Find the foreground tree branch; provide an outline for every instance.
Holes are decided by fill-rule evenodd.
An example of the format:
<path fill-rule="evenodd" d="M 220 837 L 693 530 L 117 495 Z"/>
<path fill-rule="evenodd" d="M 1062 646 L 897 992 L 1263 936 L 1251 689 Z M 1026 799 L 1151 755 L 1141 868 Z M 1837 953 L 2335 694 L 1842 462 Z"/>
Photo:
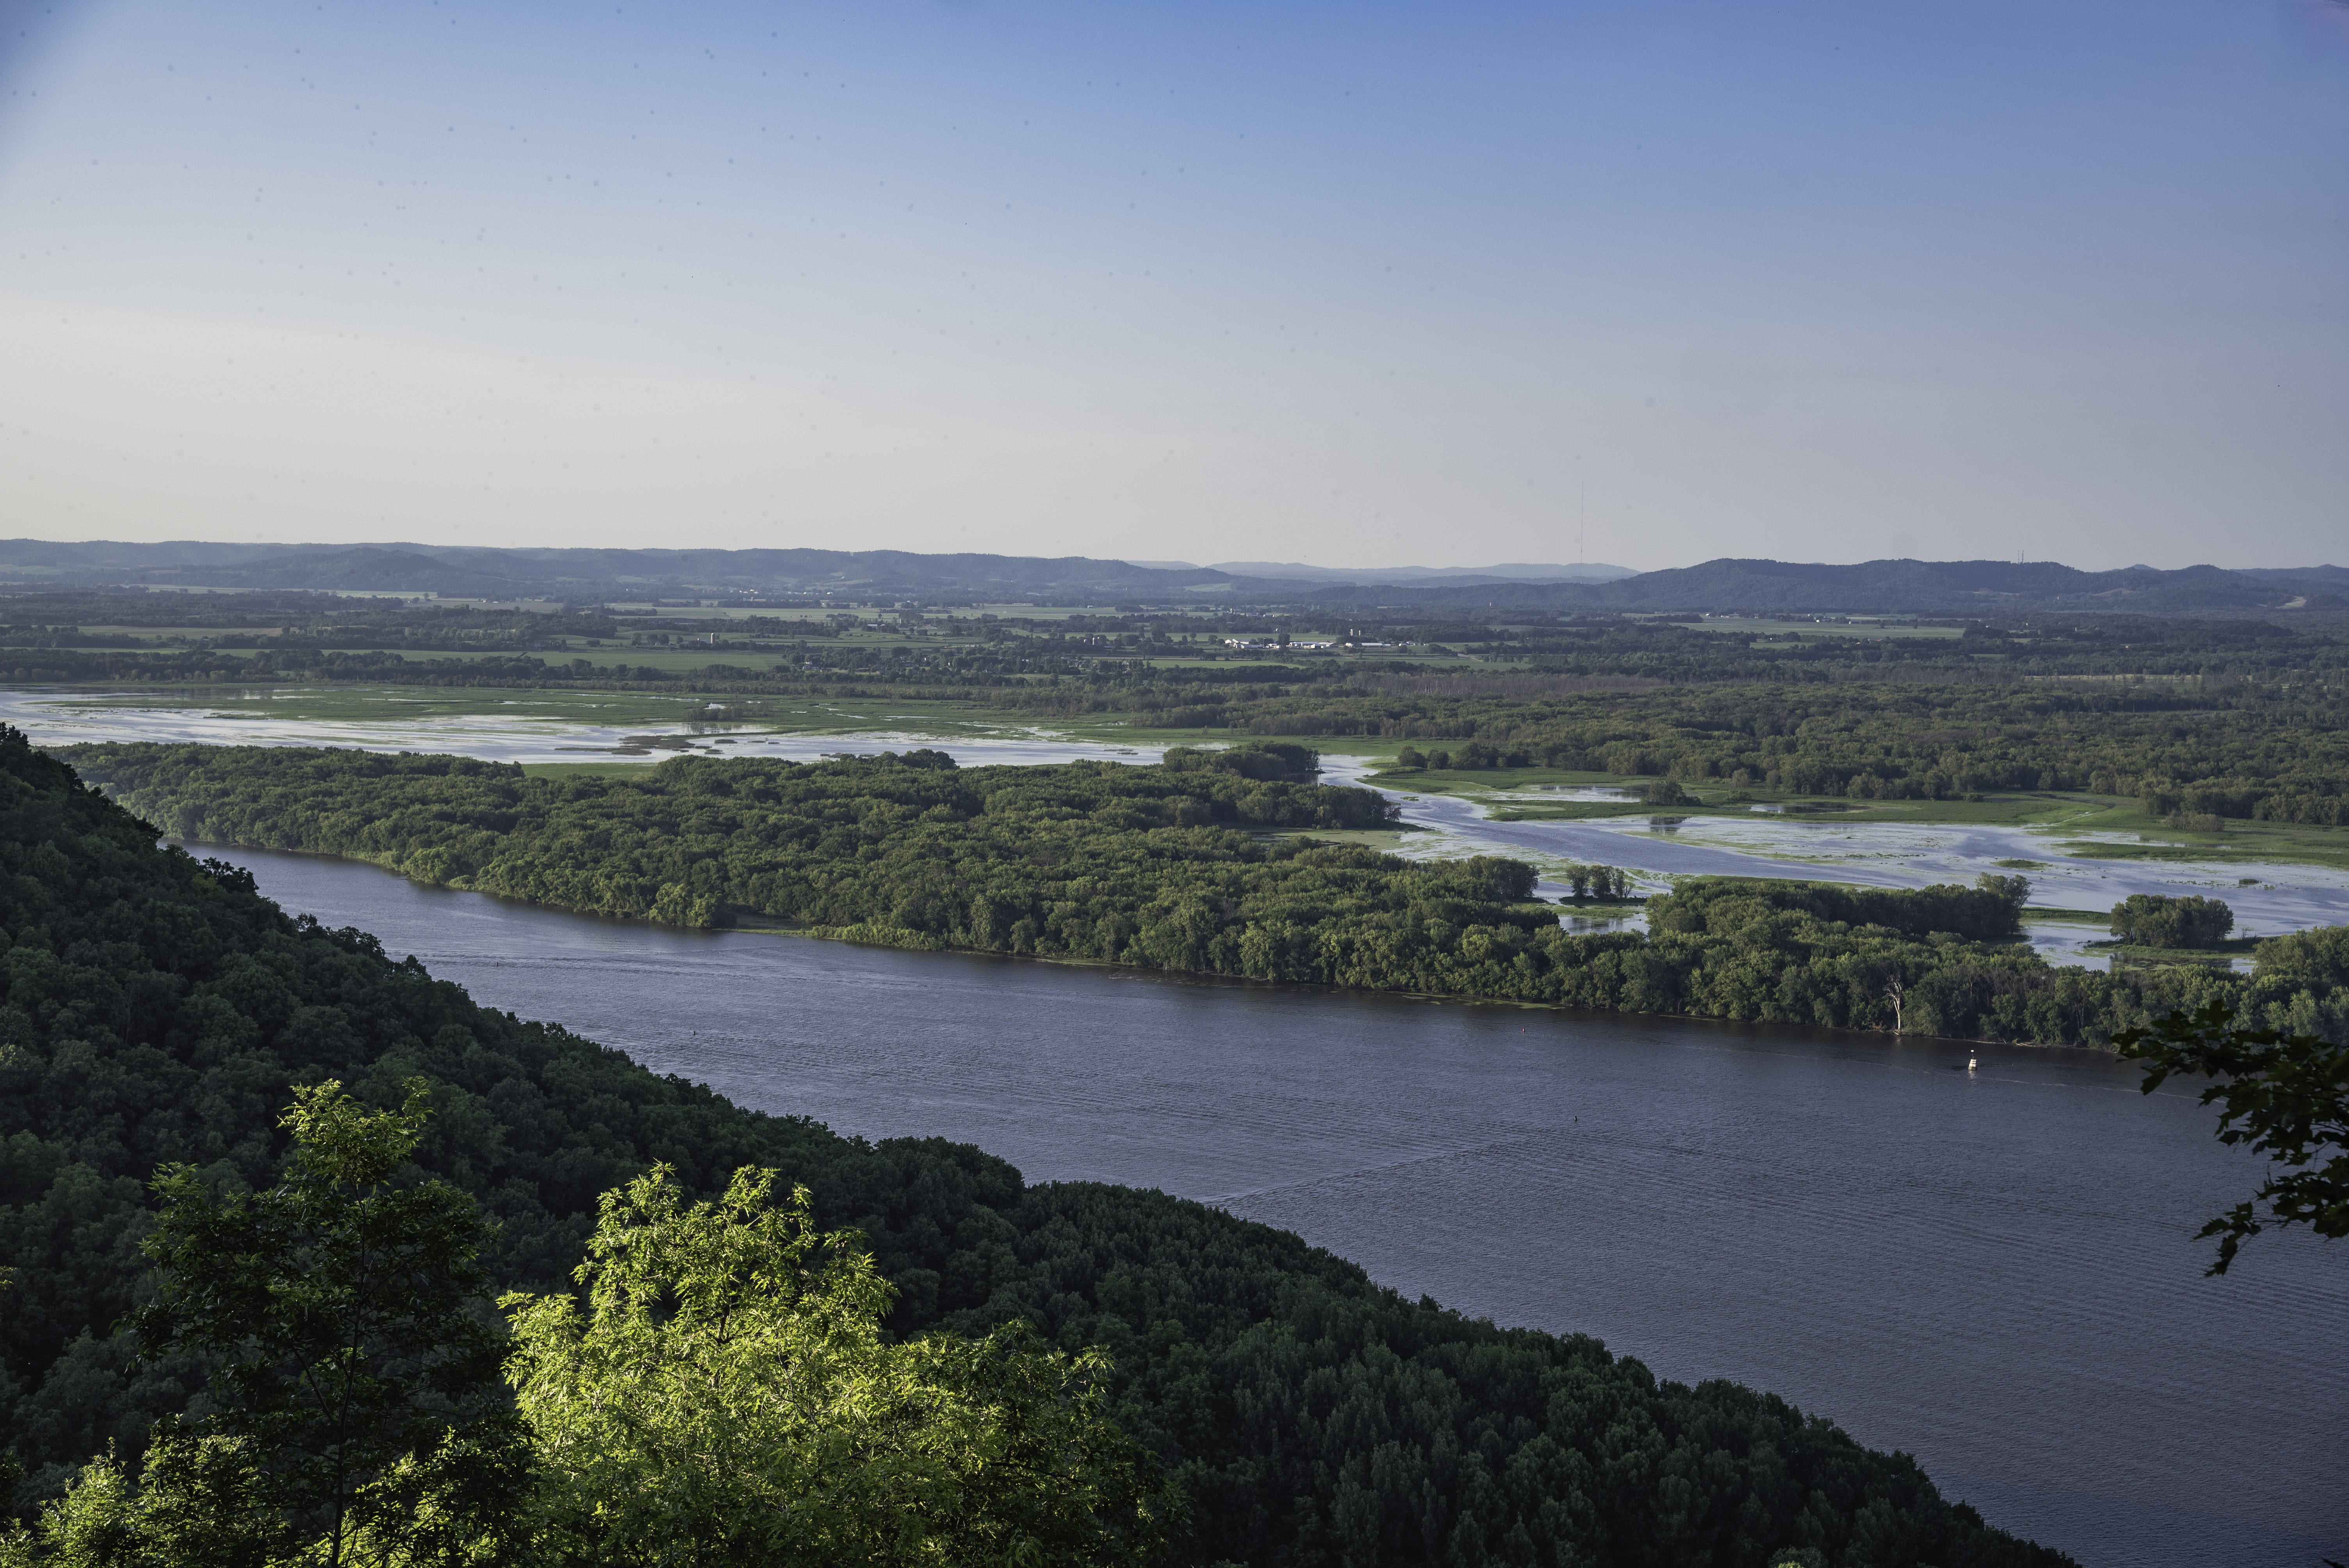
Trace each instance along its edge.
<path fill-rule="evenodd" d="M 2238 1027 L 2233 1011 L 2214 1001 L 2191 1014 L 2174 1012 L 2147 1027 L 2124 1030 L 2112 1037 L 2119 1055 L 2146 1064 L 2142 1091 L 2150 1094 L 2176 1073 L 2209 1077 L 2199 1102 L 2220 1107 L 2219 1139 L 2269 1156 L 2276 1168 L 2252 1197 L 2210 1221 L 2197 1235 L 2219 1238 L 2218 1256 L 2207 1274 L 2224 1274 L 2244 1242 L 2269 1225 L 2305 1224 L 2328 1240 L 2349 1234 L 2349 1049 L 2309 1035 Z"/>

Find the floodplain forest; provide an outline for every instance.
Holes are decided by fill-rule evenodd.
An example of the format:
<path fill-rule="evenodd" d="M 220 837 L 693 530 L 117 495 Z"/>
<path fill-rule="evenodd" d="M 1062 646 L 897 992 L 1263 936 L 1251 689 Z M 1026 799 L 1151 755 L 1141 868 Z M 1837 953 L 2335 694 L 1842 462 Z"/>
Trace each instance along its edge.
<path fill-rule="evenodd" d="M 417 879 L 590 913 L 690 926 L 760 924 L 897 947 L 975 950 L 1282 981 L 1568 1006 L 2102 1047 L 2115 1031 L 2219 1002 L 2263 1027 L 2349 1038 L 2349 975 L 2314 937 L 2279 937 L 2261 945 L 2253 975 L 2202 965 L 2051 966 L 2018 939 L 2027 882 L 1993 875 L 1978 888 L 1854 892 L 1820 884 L 1702 878 L 1648 902 L 1648 932 L 1571 934 L 1534 893 L 1535 869 L 1513 859 L 1416 861 L 1312 832 L 1386 827 L 1397 809 L 1376 791 L 1314 783 L 1315 753 L 1293 742 L 1173 751 L 1155 767 L 1098 763 L 962 769 L 936 750 L 806 763 L 678 757 L 630 777 L 532 777 L 516 766 L 447 757 L 295 748 L 136 745 L 77 748 L 67 753 L 88 778 L 162 831 L 185 840 L 364 858 Z"/>
<path fill-rule="evenodd" d="M 717 610 L 574 604 L 546 614 L 311 594 L 237 594 L 194 605 L 171 593 L 20 592 L 0 597 L 0 678 L 16 685 L 260 686 L 357 683 L 429 687 L 600 689 L 712 696 L 744 717 L 786 700 L 887 697 L 958 703 L 976 719 L 1110 726 L 1210 738 L 1341 738 L 1379 752 L 1405 744 L 1472 769 L 1541 766 L 1857 799 L 1956 799 L 1992 790 L 2064 789 L 2137 801 L 2153 817 L 2196 828 L 2244 820 L 2316 827 L 2349 825 L 2349 630 L 2338 615 L 2275 619 L 2094 614 L 1904 623 L 1908 635 L 1857 635 L 1842 616 L 1775 631 L 1713 630 L 1703 618 L 1557 614 L 1516 609 L 1345 610 L 1340 647 L 1300 652 L 1269 645 L 1311 611 L 1263 607 L 999 612 L 948 604 L 835 610 L 814 599 Z"/>

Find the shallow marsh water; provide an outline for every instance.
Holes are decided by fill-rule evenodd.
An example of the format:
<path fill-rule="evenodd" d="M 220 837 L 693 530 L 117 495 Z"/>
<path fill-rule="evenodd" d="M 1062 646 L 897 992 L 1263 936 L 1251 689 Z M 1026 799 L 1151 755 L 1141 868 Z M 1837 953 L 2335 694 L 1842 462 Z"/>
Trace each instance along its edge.
<path fill-rule="evenodd" d="M 1645 873 L 1643 891 L 1662 891 L 1671 878 L 1688 875 L 1738 875 L 1819 880 L 1890 887 L 1917 887 L 1937 882 L 1971 883 L 1982 873 L 2011 874 L 2011 861 L 2031 861 L 2032 902 L 2058 909 L 2103 910 L 2137 892 L 2220 897 L 2238 913 L 2237 934 L 2268 935 L 2349 921 L 2349 870 L 2292 863 L 2155 861 L 2093 859 L 2062 853 L 2059 839 L 2018 827 L 1896 823 L 1842 824 L 1771 817 L 1689 817 L 1660 829 L 1643 816 L 1569 821 L 1499 821 L 1479 802 L 1447 796 L 1402 792 L 1405 820 L 1430 830 L 1408 851 L 1420 855 L 1513 854 L 1549 867 L 1567 861 L 1599 862 Z M 1331 758 L 1331 777 L 1349 777 L 1346 758 Z M 2104 934 L 2083 925 L 2084 941 Z"/>
<path fill-rule="evenodd" d="M 2310 1563 L 2349 1544 L 2340 1454 L 2349 1405 L 2349 1247 L 2263 1234 L 2226 1280 L 2206 1280 L 2198 1222 L 2256 1184 L 2256 1165 L 2215 1143 L 2209 1116 L 2182 1092 L 2140 1097 L 2132 1073 L 2094 1052 L 1983 1047 L 1970 1076 L 1962 1046 L 1674 1021 L 1429 1004 L 1298 988 L 1214 984 L 958 954 L 916 954 L 761 935 L 663 931 L 419 887 L 365 864 L 231 850 L 287 908 L 372 930 L 492 1006 L 564 1024 L 760 1109 L 813 1116 L 849 1134 L 966 1139 L 1014 1161 L 1030 1180 L 1095 1179 L 1162 1188 L 1288 1228 L 1361 1264 L 1381 1282 L 1503 1323 L 1593 1334 L 1674 1379 L 1727 1377 L 1774 1391 L 1877 1446 L 1913 1451 L 1945 1492 L 2090 1564 Z"/>
<path fill-rule="evenodd" d="M 1094 758 L 1123 761 L 1155 761 L 1158 750 L 1065 739 L 1037 727 L 1004 725 L 997 735 L 941 740 L 913 731 L 761 733 L 750 725 L 699 725 L 685 703 L 661 723 L 597 723 L 549 714 L 572 711 L 577 705 L 548 703 L 543 709 L 524 699 L 494 704 L 495 711 L 419 715 L 410 705 L 386 699 L 381 717 L 332 719 L 300 717 L 291 696 L 283 715 L 264 707 L 212 706 L 191 702 L 189 694 L 120 692 L 0 687 L 0 720 L 24 729 L 38 746 L 138 742 L 335 748 L 450 754 L 515 763 L 611 762 L 616 751 L 651 737 L 696 729 L 699 754 L 812 760 L 828 754 L 867 754 L 929 746 L 951 748 L 964 764 L 1056 762 Z M 363 707 L 369 688 L 350 688 L 335 695 Z M 891 717 L 885 704 L 868 705 L 884 727 Z M 640 699 L 613 707 L 642 707 Z"/>

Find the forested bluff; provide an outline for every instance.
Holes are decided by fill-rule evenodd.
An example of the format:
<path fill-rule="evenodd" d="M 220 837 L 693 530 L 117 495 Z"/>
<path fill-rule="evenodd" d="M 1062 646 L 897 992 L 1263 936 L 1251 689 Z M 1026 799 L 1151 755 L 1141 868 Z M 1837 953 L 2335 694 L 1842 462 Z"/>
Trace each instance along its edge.
<path fill-rule="evenodd" d="M 752 1113 L 564 1030 L 486 1009 L 363 934 L 288 918 L 232 867 L 197 861 L 13 730 L 0 730 L 0 1264 L 16 1274 L 0 1326 L 0 1430 L 30 1471 L 18 1507 L 55 1492 L 73 1468 L 107 1448 L 135 1460 L 156 1418 L 187 1408 L 209 1369 L 194 1357 L 136 1359 L 118 1326 L 148 1287 L 137 1244 L 156 1222 L 152 1173 L 177 1161 L 230 1193 L 274 1181 L 288 1152 L 277 1115 L 295 1086 L 338 1078 L 370 1105 L 398 1107 L 412 1078 L 427 1080 L 432 1111 L 415 1164 L 472 1194 L 499 1226 L 488 1262 L 501 1287 L 558 1291 L 581 1255 L 597 1195 L 663 1161 L 691 1194 L 714 1194 L 741 1165 L 768 1165 L 811 1187 L 822 1222 L 859 1228 L 898 1293 L 891 1329 L 973 1332 L 1023 1319 L 1058 1346 L 1103 1346 L 1115 1356 L 1113 1418 L 1155 1454 L 1190 1501 L 1189 1523 L 1168 1560 L 1186 1563 L 1702 1563 L 1767 1568 L 1798 1551 L 1840 1567 L 2061 1564 L 2069 1559 L 2003 1534 L 1940 1496 L 1909 1457 L 1874 1453 L 1776 1398 L 1724 1382 L 1679 1386 L 1586 1337 L 1504 1329 L 1399 1295 L 1295 1236 L 1163 1194 L 1090 1183 L 1028 1184 L 1003 1161 L 942 1140 L 846 1140 L 805 1119 Z M 1204 799 L 1251 816 L 1309 809 L 1313 787 L 1207 772 L 1213 789 L 1117 799 L 1123 811 Z M 506 770 L 433 774 L 396 765 L 384 778 L 520 789 Z M 874 764 L 874 778 L 952 781 L 954 769 Z M 1506 907 L 1507 873 L 1489 868 L 1464 875 Z M 1247 859 L 1235 841 L 1232 865 L 1279 867 L 1307 850 Z M 1405 873 L 1341 857 L 1332 867 L 1392 879 Z M 1475 901 L 1431 882 L 1427 901 Z"/>
<path fill-rule="evenodd" d="M 88 779 L 166 833 L 183 840 L 364 858 L 417 879 L 589 913 L 689 926 L 770 923 L 819 936 L 1517 1003 L 2102 1047 L 2114 1031 L 2216 1001 L 2266 1026 L 2349 1039 L 2349 943 L 2338 930 L 2275 938 L 2260 945 L 2252 975 L 2188 964 L 2104 971 L 2049 965 L 2018 939 L 2023 882 L 1993 877 L 1986 888 L 1853 892 L 1819 884 L 1701 878 L 1649 901 L 1649 933 L 1570 934 L 1534 892 L 1534 869 L 1512 859 L 1415 861 L 1304 832 L 1386 827 L 1396 809 L 1374 791 L 1313 783 L 1316 755 L 1296 743 L 1264 742 L 1220 751 L 1174 748 L 1155 767 L 1095 763 L 962 769 L 936 750 L 807 763 L 678 757 L 631 777 L 528 777 L 519 767 L 458 758 L 319 749 L 151 745 L 88 746 L 65 752 Z"/>

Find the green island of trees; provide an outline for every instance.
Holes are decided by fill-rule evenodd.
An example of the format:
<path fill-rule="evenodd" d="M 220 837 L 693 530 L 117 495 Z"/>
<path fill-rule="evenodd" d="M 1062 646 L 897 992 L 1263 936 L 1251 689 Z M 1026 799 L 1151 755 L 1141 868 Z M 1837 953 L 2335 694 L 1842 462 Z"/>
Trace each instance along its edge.
<path fill-rule="evenodd" d="M 827 1237 L 845 1229 L 894 1291 L 872 1344 L 917 1344 L 932 1331 L 1099 1369 L 1097 1411 L 1153 1458 L 1185 1511 L 1164 1561 L 1201 1564 L 1620 1563 L 2023 1568 L 2068 1560 L 1999 1532 L 1940 1496 L 1910 1458 L 1875 1452 L 1775 1397 L 1725 1382 L 1672 1384 L 1587 1337 L 1506 1329 L 1399 1295 L 1297 1236 L 1162 1194 L 1092 1183 L 1028 1184 L 1000 1159 L 942 1140 L 847 1140 L 805 1119 L 755 1114 L 563 1030 L 489 1010 L 364 934 L 288 918 L 236 870 L 156 844 L 152 829 L 9 730 L 0 743 L 0 1264 L 14 1275 L 0 1322 L 0 1427 L 24 1474 L 13 1507 L 32 1515 L 81 1476 L 136 1518 L 156 1423 L 176 1439 L 236 1440 L 197 1397 L 259 1352 L 202 1330 L 204 1314 L 153 1287 L 144 1241 L 167 1263 L 202 1256 L 201 1239 L 305 1176 L 284 1109 L 299 1086 L 341 1085 L 360 1117 L 390 1117 L 400 1162 L 388 1189 L 437 1181 L 479 1205 L 478 1267 L 497 1288 L 544 1297 L 565 1292 L 612 1221 L 657 1225 L 677 1216 L 643 1181 L 761 1223 L 736 1186 L 745 1167 L 808 1191 L 805 1223 Z M 252 1466 L 183 1448 L 162 1467 L 160 1500 L 251 1499 Z M 392 1493 L 418 1480 L 392 1444 L 357 1456 Z M 163 1307 L 143 1356 L 129 1315 L 150 1299 Z M 595 1332 L 589 1321 L 545 1323 L 545 1345 Z M 463 1216 L 438 1199 L 409 1218 L 445 1228 Z M 654 1562 L 595 1547 L 573 1562 Z M 605 1279 L 590 1272 L 584 1311 L 596 1317 Z M 416 1319 L 434 1322 L 443 1301 L 423 1291 Z M 598 1438 L 574 1459 L 626 1451 Z M 341 1172 L 363 1190 L 381 1164 Z M 446 1361 L 474 1365 L 460 1336 Z"/>
<path fill-rule="evenodd" d="M 2110 932 L 2116 941 L 2147 947 L 2185 949 L 2211 947 L 2226 940 L 2234 926 L 2234 913 L 2224 902 L 2201 896 L 2171 896 L 2142 893 L 2128 895 L 2111 911 Z"/>
<path fill-rule="evenodd" d="M 2218 1003 L 2261 1026 L 2349 1038 L 2349 969 L 2310 957 L 2295 937 L 2263 944 L 2255 974 L 2166 965 L 2109 973 L 2047 964 L 2019 940 L 2023 881 L 1991 876 L 1980 889 L 1850 892 L 1817 884 L 1704 878 L 1650 902 L 1648 933 L 1570 934 L 1534 894 L 1534 868 L 1509 859 L 1416 861 L 1299 831 L 1385 826 L 1393 808 L 1374 791 L 1310 783 L 1316 758 L 1301 745 L 1268 743 L 1218 751 L 1174 748 L 1158 767 L 1094 763 L 962 769 L 938 751 L 802 763 L 679 757 L 629 777 L 528 777 L 518 767 L 458 758 L 319 749 L 133 745 L 75 748 L 65 755 L 129 809 L 183 840 L 359 857 L 427 881 L 596 914 L 695 926 L 755 923 L 904 948 L 988 951 L 1254 978 L 1568 1006 L 2102 1047 L 2115 1031 Z"/>

